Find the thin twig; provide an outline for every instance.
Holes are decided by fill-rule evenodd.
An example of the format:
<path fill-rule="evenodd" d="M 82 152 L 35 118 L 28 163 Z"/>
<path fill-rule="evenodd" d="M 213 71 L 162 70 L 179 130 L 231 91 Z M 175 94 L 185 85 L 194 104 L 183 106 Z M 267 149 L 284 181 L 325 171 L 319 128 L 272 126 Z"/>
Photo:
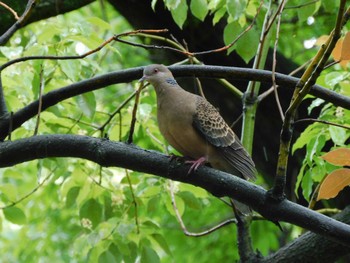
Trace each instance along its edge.
<path fill-rule="evenodd" d="M 284 8 L 286 9 L 295 9 L 303 7 L 309 5 L 319 2 L 321 0 L 314 0 L 312 1 L 298 5 L 292 6 L 288 6 Z"/>
<path fill-rule="evenodd" d="M 284 115 L 282 107 L 280 102 L 278 93 L 277 88 L 276 79 L 275 72 L 276 74 L 277 54 L 277 50 L 279 39 L 280 28 L 281 20 L 281 15 L 283 10 L 286 3 L 286 2 L 287 1 L 283 0 L 280 5 L 277 13 L 278 14 L 277 19 L 276 37 L 274 45 L 273 54 L 272 76 L 272 85 L 274 89 L 275 98 L 277 105 L 278 110 L 280 114 L 282 121 L 284 121 Z"/>
<path fill-rule="evenodd" d="M 4 209 L 15 206 L 16 205 L 29 197 L 37 191 L 50 177 L 54 173 L 57 168 L 58 167 L 55 167 L 52 172 L 51 172 L 45 177 L 41 183 L 40 183 L 31 191 L 30 192 L 19 199 L 15 201 L 12 201 L 10 204 L 0 207 L 0 209 Z"/>
<path fill-rule="evenodd" d="M 100 127 L 96 128 L 103 133 L 104 130 L 107 125 L 109 124 L 116 114 L 120 113 L 120 112 L 131 99 L 136 95 L 137 91 L 134 91 L 130 96 L 126 98 L 112 114 L 111 113 L 109 117 Z M 149 85 L 150 84 L 147 84 L 143 86 L 145 87 Z M 121 132 L 120 133 L 121 135 Z"/>
<path fill-rule="evenodd" d="M 259 102 L 261 102 L 263 100 L 272 93 L 274 92 L 274 88 L 272 85 L 269 89 L 260 94 L 258 98 Z M 304 69 L 311 61 L 312 60 L 309 60 L 288 74 L 288 76 L 292 76 L 296 74 L 300 71 Z M 279 88 L 279 85 L 276 85 L 276 88 Z"/>
<path fill-rule="evenodd" d="M 132 42 L 130 41 L 119 39 L 122 37 L 131 35 L 140 34 L 139 33 L 135 31 L 134 33 L 121 34 L 117 35 L 115 40 L 119 42 L 133 46 L 140 47 L 147 49 L 164 49 L 183 54 L 184 55 L 190 57 L 194 57 L 198 55 L 211 54 L 225 51 L 232 47 L 238 40 L 252 28 L 256 21 L 258 14 L 259 14 L 262 7 L 264 1 L 261 1 L 256 14 L 252 20 L 251 24 L 245 29 L 229 44 L 225 46 L 215 49 L 205 51 L 193 52 L 189 52 L 177 41 L 173 43 L 176 43 L 178 47 L 175 48 L 167 46 L 150 45 Z"/>
<path fill-rule="evenodd" d="M 305 96 L 310 92 L 311 88 L 315 83 L 318 77 L 324 68 L 324 66 L 332 52 L 338 39 L 339 39 L 342 26 L 346 18 L 343 16 L 346 2 L 346 0 L 341 0 L 334 29 L 327 40 L 325 44 L 323 44 L 315 56 L 313 60 L 298 82 L 295 88 L 294 93 L 289 106 L 285 114 L 285 119 L 283 123 L 281 132 L 279 154 L 274 185 L 270 192 L 272 197 L 275 199 L 280 200 L 284 199 L 284 190 L 286 182 L 286 176 L 289 153 L 293 131 L 293 124 L 297 110 Z"/>
<path fill-rule="evenodd" d="M 133 198 L 133 203 L 135 211 L 135 221 L 137 234 L 141 233 L 140 232 L 138 217 L 138 207 L 135 196 L 132 185 L 128 170 L 126 168 L 125 170 L 126 176 L 129 186 L 131 192 L 132 200 Z"/>
<path fill-rule="evenodd" d="M 21 16 L 17 20 L 0 38 L 0 45 L 1 45 L 7 42 L 10 38 L 18 29 L 22 27 L 30 16 L 36 4 L 36 0 L 28 0 L 25 10 Z"/>
<path fill-rule="evenodd" d="M 136 122 L 137 117 L 136 119 L 137 110 L 139 102 L 140 95 L 141 91 L 144 87 L 143 83 L 140 83 L 140 85 L 136 92 L 135 97 L 134 108 L 133 106 L 132 117 L 131 123 L 130 125 L 129 136 L 127 141 L 129 144 L 133 142 L 133 136 L 135 128 Z"/>
<path fill-rule="evenodd" d="M 201 232 L 196 233 L 188 231 L 183 221 L 179 211 L 177 207 L 176 202 L 174 191 L 174 183 L 173 181 L 169 181 L 170 187 L 170 191 L 171 199 L 174 211 L 177 219 L 181 227 L 181 228 L 186 236 L 197 237 L 199 237 L 207 235 L 225 226 L 234 223 L 235 225 L 238 221 L 234 218 L 231 218 L 224 221 L 218 224 L 213 227 Z"/>
<path fill-rule="evenodd" d="M 350 130 L 350 126 L 346 125 L 343 125 L 327 121 L 316 119 L 310 118 L 306 118 L 304 119 L 297 120 L 293 123 L 295 124 L 303 122 L 316 122 L 324 124 L 338 127 Z"/>
<path fill-rule="evenodd" d="M 4 7 L 6 9 L 11 12 L 16 20 L 19 20 L 19 17 L 16 11 L 9 6 L 4 3 L 1 1 L 0 0 L 0 5 Z"/>
<path fill-rule="evenodd" d="M 39 101 L 37 117 L 36 123 L 34 131 L 34 136 L 37 135 L 39 127 L 40 120 L 40 116 L 42 109 L 42 97 L 44 86 L 43 74 L 44 70 L 43 71 L 43 67 L 41 64 L 40 75 L 39 93 L 39 96 L 38 101 Z"/>

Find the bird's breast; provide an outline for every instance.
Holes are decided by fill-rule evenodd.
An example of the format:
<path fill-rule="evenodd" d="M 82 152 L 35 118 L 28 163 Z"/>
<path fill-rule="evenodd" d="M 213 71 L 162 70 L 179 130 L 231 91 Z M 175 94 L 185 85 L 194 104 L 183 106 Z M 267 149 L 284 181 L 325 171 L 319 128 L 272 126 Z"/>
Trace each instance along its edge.
<path fill-rule="evenodd" d="M 193 115 L 195 111 L 195 101 L 190 101 L 180 100 L 176 102 L 172 99 L 162 99 L 158 105 L 158 113 L 157 113 L 159 128 L 162 134 L 169 144 L 182 154 L 185 156 L 196 159 L 202 157 L 207 157 L 211 155 L 213 151 L 213 146 L 206 141 L 194 128 L 193 123 Z"/>

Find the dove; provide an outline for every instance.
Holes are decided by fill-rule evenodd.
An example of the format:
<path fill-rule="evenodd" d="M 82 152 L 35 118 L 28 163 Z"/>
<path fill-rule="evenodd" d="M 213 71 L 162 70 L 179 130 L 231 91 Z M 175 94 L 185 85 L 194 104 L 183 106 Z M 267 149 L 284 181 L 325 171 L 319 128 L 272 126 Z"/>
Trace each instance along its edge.
<path fill-rule="evenodd" d="M 222 117 L 216 108 L 204 98 L 198 95 L 189 92 L 180 87 L 174 78 L 171 72 L 166 66 L 158 64 L 152 64 L 144 68 L 143 75 L 140 81 L 146 81 L 154 86 L 157 98 L 157 116 L 159 128 L 161 133 L 169 144 L 184 156 L 193 159 L 185 162 L 191 164 L 189 172 L 196 171 L 199 166 L 208 162 L 212 168 L 227 172 L 245 179 L 255 180 L 256 170 L 253 160 L 243 146 L 239 139 Z"/>

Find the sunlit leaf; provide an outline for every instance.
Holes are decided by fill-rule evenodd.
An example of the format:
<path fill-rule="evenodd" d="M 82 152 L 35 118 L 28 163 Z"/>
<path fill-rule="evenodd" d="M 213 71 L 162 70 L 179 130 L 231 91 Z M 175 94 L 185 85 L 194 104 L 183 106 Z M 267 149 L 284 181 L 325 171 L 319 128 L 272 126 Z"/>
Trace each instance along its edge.
<path fill-rule="evenodd" d="M 94 199 L 89 199 L 84 203 L 80 209 L 79 214 L 81 219 L 87 218 L 88 219 L 92 222 L 92 227 L 95 228 L 100 222 L 102 218 L 102 208 L 101 204 Z"/>
<path fill-rule="evenodd" d="M 348 137 L 346 133 L 346 129 L 344 128 L 339 127 L 331 125 L 330 127 L 329 125 L 329 130 L 331 137 L 332 141 L 337 145 L 344 145 L 345 142 L 347 138 Z"/>
<path fill-rule="evenodd" d="M 256 51 L 259 43 L 259 32 L 253 28 L 247 32 L 238 40 L 236 49 L 238 54 L 242 57 L 245 62 L 247 63 L 256 55 Z"/>
<path fill-rule="evenodd" d="M 248 2 L 247 0 L 227 0 L 226 7 L 227 7 L 227 11 L 229 14 L 233 19 L 234 20 L 236 20 L 243 14 Z"/>
<path fill-rule="evenodd" d="M 301 183 L 302 191 L 304 198 L 308 201 L 310 200 L 310 196 L 311 196 L 313 188 L 313 181 L 311 175 L 311 170 L 307 170 L 305 174 L 302 178 Z"/>
<path fill-rule="evenodd" d="M 186 1 L 187 0 L 180 0 L 177 2 L 179 2 L 178 6 L 175 8 L 170 10 L 173 18 L 177 25 L 181 28 L 186 20 L 187 16 L 188 8 Z"/>
<path fill-rule="evenodd" d="M 198 198 L 197 198 L 190 192 L 178 192 L 177 194 L 182 198 L 186 205 L 187 206 L 193 209 L 194 209 L 198 210 L 202 208 L 201 202 L 200 202 Z"/>
<path fill-rule="evenodd" d="M 175 202 L 176 208 L 179 214 L 182 215 L 183 215 L 185 208 L 185 204 L 183 200 L 183 199 L 176 195 L 175 196 Z M 172 204 L 172 202 L 170 198 L 167 198 L 165 202 L 165 205 L 169 213 L 174 216 L 176 215 L 176 213 Z"/>
<path fill-rule="evenodd" d="M 329 199 L 337 196 L 338 194 L 342 189 L 350 184 L 350 169 L 342 168 L 337 170 L 336 170 L 331 173 L 325 177 L 325 178 L 321 183 L 318 194 L 317 199 L 318 200 L 325 199 Z"/>
<path fill-rule="evenodd" d="M 160 246 L 168 255 L 171 255 L 172 254 L 170 249 L 168 245 L 166 240 L 163 235 L 159 234 L 153 234 L 152 237 Z"/>
<path fill-rule="evenodd" d="M 106 251 L 102 253 L 99 257 L 98 262 L 101 263 L 115 263 L 116 261 L 116 259 L 113 254 L 109 251 Z"/>
<path fill-rule="evenodd" d="M 207 0 L 191 0 L 190 8 L 193 15 L 199 19 L 199 20 L 203 21 L 206 16 L 208 12 Z"/>
<path fill-rule="evenodd" d="M 26 216 L 23 210 L 15 206 L 12 207 L 4 208 L 3 211 L 5 218 L 9 221 L 14 224 L 21 225 L 25 224 L 27 220 L 26 221 Z"/>
<path fill-rule="evenodd" d="M 96 26 L 100 27 L 100 29 L 107 30 L 111 29 L 111 24 L 106 22 L 106 21 L 103 20 L 98 17 L 90 17 L 85 20 Z"/>
<path fill-rule="evenodd" d="M 325 154 L 322 156 L 321 157 L 328 162 L 335 165 L 342 166 L 350 166 L 350 149 L 346 148 L 339 148 Z"/>
<path fill-rule="evenodd" d="M 213 19 L 213 25 L 214 25 L 219 22 L 222 17 L 223 19 L 224 14 L 225 15 L 227 11 L 225 6 L 221 7 L 218 11 L 215 12 Z"/>
<path fill-rule="evenodd" d="M 311 16 L 316 12 L 320 5 L 319 3 L 309 3 L 311 4 L 304 5 L 298 8 L 297 10 L 298 16 L 300 21 L 304 21 L 309 17 Z"/>
<path fill-rule="evenodd" d="M 93 92 L 87 92 L 89 93 L 85 93 L 76 97 L 76 100 L 81 110 L 84 114 L 90 118 L 91 118 L 94 116 L 96 109 L 96 100 Z"/>
<path fill-rule="evenodd" d="M 160 262 L 160 259 L 157 253 L 152 249 L 148 247 L 144 247 L 141 254 L 141 258 L 140 262 L 143 263 L 156 263 Z"/>
<path fill-rule="evenodd" d="M 350 32 L 347 32 L 344 38 L 342 47 L 341 52 L 341 59 L 344 60 L 350 60 Z"/>

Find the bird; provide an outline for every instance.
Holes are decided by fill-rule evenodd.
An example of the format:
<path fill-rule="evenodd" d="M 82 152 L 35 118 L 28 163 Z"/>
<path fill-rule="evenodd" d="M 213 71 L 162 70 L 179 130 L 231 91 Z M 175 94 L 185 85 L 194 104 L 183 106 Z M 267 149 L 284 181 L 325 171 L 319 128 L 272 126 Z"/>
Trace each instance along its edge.
<path fill-rule="evenodd" d="M 185 162 L 191 164 L 189 173 L 196 171 L 199 166 L 208 163 L 213 168 L 238 176 L 247 180 L 255 180 L 256 174 L 255 165 L 251 157 L 245 149 L 237 136 L 223 118 L 215 107 L 203 97 L 189 92 L 180 87 L 170 70 L 165 66 L 161 64 L 154 64 L 144 67 L 143 75 L 139 82 L 147 81 L 154 87 L 157 99 L 157 119 L 160 132 L 169 144 L 185 157 L 192 159 Z"/>

